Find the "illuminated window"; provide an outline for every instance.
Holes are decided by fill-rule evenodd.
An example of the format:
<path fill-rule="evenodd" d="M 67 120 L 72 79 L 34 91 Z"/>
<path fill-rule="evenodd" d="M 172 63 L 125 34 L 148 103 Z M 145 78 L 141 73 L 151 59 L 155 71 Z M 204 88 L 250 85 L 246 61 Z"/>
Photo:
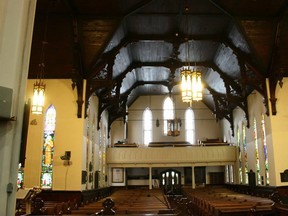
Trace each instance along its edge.
<path fill-rule="evenodd" d="M 233 165 L 229 165 L 229 174 L 230 180 L 229 178 L 230 182 L 230 183 L 234 183 L 234 169 Z"/>
<path fill-rule="evenodd" d="M 243 147 L 244 159 L 244 166 L 245 180 L 245 184 L 248 184 L 248 158 L 247 149 L 246 134 L 245 126 L 246 125 L 242 124 L 242 143 Z"/>
<path fill-rule="evenodd" d="M 253 124 L 254 138 L 255 154 L 256 170 L 256 176 L 258 185 L 261 185 L 261 181 L 260 168 L 259 151 L 258 146 L 258 142 L 257 138 L 258 140 L 257 129 L 257 123 L 255 118 L 254 117 Z"/>
<path fill-rule="evenodd" d="M 48 109 L 45 114 L 44 125 L 44 141 L 42 149 L 43 149 L 42 154 L 41 178 L 41 187 L 45 189 L 50 189 L 52 188 L 53 166 L 54 144 L 55 129 L 56 123 L 56 111 L 53 105 L 51 105 Z"/>
<path fill-rule="evenodd" d="M 230 182 L 229 169 L 229 165 L 226 165 L 225 168 L 225 182 L 228 183 Z"/>
<path fill-rule="evenodd" d="M 23 187 L 24 177 L 24 173 L 23 168 L 20 162 L 18 168 L 17 182 L 17 186 L 18 188 L 22 188 Z"/>
<path fill-rule="evenodd" d="M 195 144 L 195 121 L 194 114 L 193 110 L 189 107 L 189 109 L 188 107 L 185 113 L 185 121 L 186 137 L 186 141 L 190 142 L 191 144 Z"/>
<path fill-rule="evenodd" d="M 168 97 L 164 100 L 163 107 L 163 116 L 164 122 L 163 127 L 164 131 L 164 135 L 167 135 L 168 130 L 167 125 L 167 120 L 170 119 L 174 119 L 174 105 L 172 99 L 169 97 Z"/>
<path fill-rule="evenodd" d="M 239 168 L 238 173 L 239 171 L 239 181 L 241 185 L 243 182 L 242 164 L 242 154 L 240 144 L 240 131 L 238 127 L 237 128 L 236 135 L 237 143 L 239 158 L 238 157 Z"/>
<path fill-rule="evenodd" d="M 264 158 L 265 172 L 265 179 L 266 185 L 269 185 L 269 169 L 268 162 L 267 147 L 266 136 L 265 125 L 265 121 L 264 114 L 261 114 L 262 118 L 261 121 L 262 137 L 262 142 L 264 154 Z"/>
<path fill-rule="evenodd" d="M 90 149 L 90 109 L 88 109 L 87 112 L 86 130 L 86 171 L 88 175 L 89 177 L 90 175 L 89 171 L 90 169 L 89 165 Z M 92 180 L 88 178 L 87 179 L 85 187 L 87 191 L 88 187 L 89 189 L 89 180 Z"/>
<path fill-rule="evenodd" d="M 152 140 L 152 112 L 150 108 L 146 108 L 143 113 L 143 137 L 144 141 L 143 141 L 145 145 L 148 145 Z"/>
<path fill-rule="evenodd" d="M 95 124 L 96 126 L 96 119 L 95 115 L 93 115 L 92 130 L 91 140 L 92 146 L 91 158 L 92 166 L 92 171 L 90 168 L 90 174 L 92 177 L 92 189 L 95 188 L 95 181 L 93 181 L 93 179 L 94 175 L 93 175 L 95 172 L 95 163 L 94 165 L 95 159 L 95 149 L 96 143 L 95 139 L 96 129 Z"/>

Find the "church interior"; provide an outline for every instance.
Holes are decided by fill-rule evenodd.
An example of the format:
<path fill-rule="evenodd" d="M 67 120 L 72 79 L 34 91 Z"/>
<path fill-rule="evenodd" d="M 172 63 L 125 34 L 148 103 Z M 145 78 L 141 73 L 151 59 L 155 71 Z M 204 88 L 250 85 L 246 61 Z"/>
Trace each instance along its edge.
<path fill-rule="evenodd" d="M 15 0 L 4 0 L 0 5 L 0 195 L 0 215 L 148 215 L 213 216 L 221 215 L 242 216 L 288 215 L 288 163 L 286 138 L 288 125 L 288 0 L 146 0 L 25 0 L 20 3 Z"/>

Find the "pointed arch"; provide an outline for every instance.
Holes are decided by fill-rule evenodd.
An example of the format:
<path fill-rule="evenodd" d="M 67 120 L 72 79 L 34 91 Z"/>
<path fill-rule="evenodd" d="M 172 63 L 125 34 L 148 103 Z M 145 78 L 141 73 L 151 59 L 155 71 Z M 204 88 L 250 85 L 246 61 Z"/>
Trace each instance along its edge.
<path fill-rule="evenodd" d="M 262 143 L 264 155 L 264 160 L 265 174 L 265 178 L 264 183 L 265 181 L 266 185 L 269 185 L 270 182 L 269 177 L 269 173 L 268 156 L 267 144 L 266 137 L 266 132 L 265 117 L 263 113 L 261 115 L 261 123 L 262 139 Z"/>
<path fill-rule="evenodd" d="M 168 131 L 167 122 L 168 119 L 174 119 L 174 104 L 171 98 L 172 97 L 166 97 L 163 103 L 163 129 L 164 135 L 167 135 Z"/>
<path fill-rule="evenodd" d="M 243 164 L 242 161 L 242 153 L 240 143 L 240 131 L 238 126 L 237 125 L 236 134 L 236 139 L 238 150 L 239 159 L 238 157 L 239 171 L 238 169 L 239 177 L 239 183 L 242 184 L 243 182 L 243 174 L 242 169 L 243 171 L 242 164 Z"/>
<path fill-rule="evenodd" d="M 147 145 L 152 141 L 152 121 L 153 117 L 152 116 L 152 112 L 150 108 L 148 107 L 144 110 L 142 120 L 143 118 L 143 142 L 146 146 Z"/>
<path fill-rule="evenodd" d="M 254 138 L 253 136 L 254 140 L 255 154 L 256 170 L 256 174 L 257 184 L 260 185 L 261 185 L 261 182 L 260 167 L 259 150 L 258 145 L 258 139 L 257 126 L 257 122 L 255 116 L 253 119 L 253 130 L 254 134 L 253 132 Z"/>
<path fill-rule="evenodd" d="M 248 184 L 248 174 L 249 170 L 248 165 L 248 154 L 247 149 L 246 132 L 246 127 L 244 121 L 242 124 L 242 140 L 243 152 L 244 160 L 243 158 L 244 164 L 244 183 L 247 184 Z"/>
<path fill-rule="evenodd" d="M 42 154 L 41 175 L 41 183 L 40 181 L 41 188 L 46 189 L 50 189 L 52 188 L 53 180 L 53 164 L 54 146 L 55 138 L 56 118 L 56 110 L 54 106 L 52 105 L 51 104 L 45 113 L 44 120 L 44 140 L 42 148 Z"/>
<path fill-rule="evenodd" d="M 185 112 L 185 128 L 186 132 L 185 137 L 186 135 L 186 141 L 190 142 L 191 144 L 195 144 L 195 119 L 194 112 L 191 107 L 188 107 Z"/>

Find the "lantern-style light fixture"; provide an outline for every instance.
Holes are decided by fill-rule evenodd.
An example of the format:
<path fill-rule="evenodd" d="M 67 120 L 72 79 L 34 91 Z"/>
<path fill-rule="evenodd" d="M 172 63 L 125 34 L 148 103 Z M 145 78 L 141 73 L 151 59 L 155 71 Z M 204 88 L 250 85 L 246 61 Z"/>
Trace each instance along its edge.
<path fill-rule="evenodd" d="M 44 61 L 44 50 L 45 46 L 47 43 L 48 42 L 44 41 L 42 43 L 41 63 L 39 65 L 39 71 L 38 78 L 34 84 L 33 93 L 33 98 L 31 112 L 34 114 L 42 114 L 43 112 L 44 103 L 45 95 L 45 88 L 46 86 L 43 81 L 44 70 L 45 66 Z"/>
<path fill-rule="evenodd" d="M 191 102 L 192 98 L 192 72 L 188 67 L 181 70 L 181 79 L 182 97 L 182 101 L 187 103 Z"/>
<path fill-rule="evenodd" d="M 198 69 L 192 70 L 192 68 L 189 63 L 189 44 L 188 35 L 186 43 L 187 45 L 186 51 L 186 55 L 187 65 L 182 68 L 180 73 L 181 73 L 181 88 L 182 101 L 188 103 L 191 105 L 193 100 L 197 101 L 202 100 L 203 94 L 203 89 L 202 82 L 201 73 Z M 188 33 L 188 7 L 185 8 L 186 13 L 187 31 L 187 35 Z"/>
<path fill-rule="evenodd" d="M 39 71 L 37 75 L 37 79 L 35 83 L 34 82 L 33 93 L 33 98 L 31 110 L 32 114 L 41 114 L 43 113 L 45 97 L 45 90 L 46 86 L 43 80 L 44 76 L 44 72 L 45 66 L 44 61 L 45 63 L 45 46 L 48 44 L 46 39 L 47 37 L 48 16 L 48 10 L 47 12 L 46 19 L 44 29 L 44 35 L 42 43 L 42 47 L 41 51 L 39 67 Z"/>
<path fill-rule="evenodd" d="M 201 76 L 201 72 L 197 70 L 196 70 L 192 72 L 192 100 L 196 100 L 197 101 L 202 100 L 203 94 L 202 80 Z"/>
<path fill-rule="evenodd" d="M 31 110 L 33 114 L 42 114 L 43 112 L 44 103 L 45 93 L 45 87 L 46 87 L 42 79 L 38 79 L 34 84 L 33 93 L 33 97 L 32 106 Z"/>

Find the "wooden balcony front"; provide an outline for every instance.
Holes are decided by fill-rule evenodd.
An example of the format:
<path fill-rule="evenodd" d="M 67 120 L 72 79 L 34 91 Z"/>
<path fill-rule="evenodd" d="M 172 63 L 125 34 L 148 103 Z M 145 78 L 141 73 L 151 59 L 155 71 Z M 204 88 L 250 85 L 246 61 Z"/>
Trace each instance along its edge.
<path fill-rule="evenodd" d="M 237 157 L 237 146 L 230 146 L 224 145 L 222 146 L 203 146 L 169 147 L 127 147 L 123 148 L 117 147 L 107 149 L 107 165 L 110 167 L 172 167 L 195 166 L 213 166 L 235 164 Z"/>

